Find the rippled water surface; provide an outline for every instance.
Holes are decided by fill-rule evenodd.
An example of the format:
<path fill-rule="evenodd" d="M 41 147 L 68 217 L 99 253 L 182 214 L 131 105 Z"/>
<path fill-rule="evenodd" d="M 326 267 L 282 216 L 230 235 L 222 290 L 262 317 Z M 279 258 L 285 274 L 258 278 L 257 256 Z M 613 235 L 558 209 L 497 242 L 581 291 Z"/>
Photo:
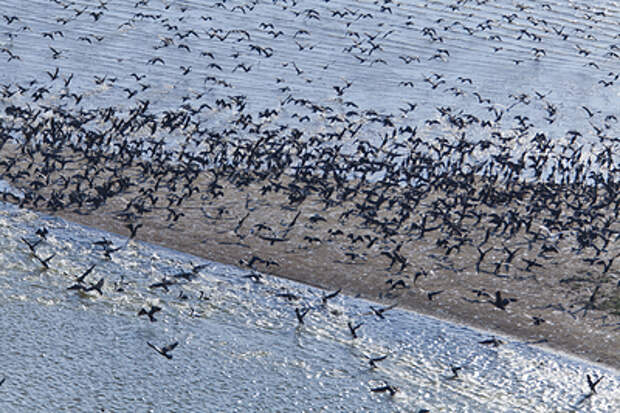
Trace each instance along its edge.
<path fill-rule="evenodd" d="M 322 298 L 327 292 L 264 275 L 257 283 L 245 277 L 249 272 L 147 244 L 128 241 L 117 236 L 3 205 L 0 215 L 2 282 L 0 290 L 3 361 L 2 409 L 6 411 L 216 411 L 411 411 L 426 408 L 432 411 L 611 411 L 618 406 L 620 378 L 617 373 L 503 338 L 507 343 L 496 348 L 478 343 L 491 335 L 396 309 L 386 311 L 382 320 L 371 311 L 372 303 L 339 295 L 323 305 Z M 86 285 L 104 279 L 103 294 L 68 290 L 78 276 L 95 263 L 95 269 L 85 278 Z M 41 227 L 50 231 L 35 250 L 42 259 L 54 254 L 47 269 L 35 258 L 22 238 L 34 242 Z M 147 341 L 160 346 L 179 341 L 169 361 L 147 346 Z M 155 322 L 136 315 L 140 309 L 154 304 L 163 307 Z M 122 248 L 106 257 L 102 247 L 94 243 L 105 239 Z M 604 378 L 591 398 L 585 375 Z M 148 287 L 165 277 L 177 281 L 167 291 Z M 173 277 L 198 265 L 203 266 L 190 281 Z M 394 396 L 370 390 L 387 384 L 398 387 Z M 294 309 L 311 309 L 300 326 Z M 362 324 L 354 340 L 346 323 Z M 369 357 L 388 356 L 371 369 Z M 451 367 L 462 367 L 454 379 Z M 293 300 L 277 295 L 284 293 L 294 294 Z"/>
<path fill-rule="evenodd" d="M 172 1 L 43 1 L 0 0 L 0 109 L 20 104 L 47 113 L 48 104 L 72 113 L 113 107 L 119 113 L 148 101 L 154 117 L 182 108 L 200 127 L 226 131 L 241 112 L 225 103 L 242 100 L 245 112 L 266 127 L 298 128 L 307 133 L 340 133 L 343 120 L 360 127 L 358 135 L 343 143 L 351 149 L 358 139 L 377 139 L 385 133 L 381 125 L 417 128 L 420 137 L 458 139 L 465 131 L 470 138 L 500 141 L 504 132 L 519 136 L 512 150 L 515 158 L 533 149 L 532 135 L 541 132 L 567 147 L 567 131 L 577 131 L 578 161 L 589 166 L 602 146 L 617 165 L 619 17 L 617 2 L 468 1 L 391 2 L 349 1 Z M 4 354 L 0 379 L 0 411 L 420 411 L 564 411 L 609 412 L 620 408 L 620 375 L 612 371 L 503 338 L 506 344 L 494 348 L 478 343 L 491 335 L 392 308 L 381 320 L 371 309 L 372 303 L 340 296 L 323 304 L 324 291 L 265 276 L 255 283 L 246 271 L 68 223 L 2 204 L 0 208 L 0 341 Z M 85 285 L 104 279 L 103 294 L 67 290 L 93 264 Z M 40 259 L 51 257 L 47 270 L 26 245 L 39 239 L 35 232 L 45 226 L 50 232 L 35 250 Z M 169 361 L 150 348 L 147 341 L 161 347 L 179 341 Z M 139 309 L 160 306 L 156 323 L 137 315 Z M 168 291 L 149 287 L 166 277 L 177 281 Z M 604 377 L 590 398 L 586 376 Z M 97 242 L 105 238 L 121 249 L 108 255 Z M 204 264 L 188 281 L 173 276 Z M 398 388 L 394 395 L 371 391 L 389 384 Z M 478 120 L 463 128 L 450 123 L 454 118 Z M 105 122 L 96 117 L 87 127 L 106 130 Z M 179 135 L 160 132 L 168 144 L 178 143 Z M 346 325 L 363 323 L 355 340 Z M 300 326 L 294 311 L 310 309 Z M 368 359 L 386 355 L 372 369 Z M 605 163 L 597 162 L 598 172 L 605 173 Z M 455 379 L 451 367 L 461 367 Z"/>
<path fill-rule="evenodd" d="M 419 136 L 436 137 L 438 129 L 425 121 L 440 120 L 444 134 L 448 116 L 491 122 L 487 127 L 466 121 L 468 138 L 497 140 L 493 133 L 528 125 L 554 139 L 563 138 L 569 130 L 580 132 L 586 157 L 591 146 L 598 146 L 600 136 L 611 138 L 618 136 L 618 63 L 620 59 L 619 9 L 616 1 L 592 2 L 431 1 L 427 2 L 275 1 L 144 1 L 70 2 L 1 0 L 0 9 L 8 16 L 0 21 L 2 83 L 7 86 L 5 97 L 12 103 L 60 104 L 67 109 L 94 109 L 112 106 L 118 111 L 148 101 L 155 114 L 182 107 L 204 126 L 226 130 L 240 114 L 217 101 L 241 97 L 245 113 L 267 125 L 297 127 L 307 134 L 337 132 L 344 118 L 361 126 L 357 136 L 372 139 L 381 135 L 381 124 L 373 121 L 390 115 L 392 124 L 417 127 Z M 523 142 L 514 149 L 517 154 L 534 147 Z"/>

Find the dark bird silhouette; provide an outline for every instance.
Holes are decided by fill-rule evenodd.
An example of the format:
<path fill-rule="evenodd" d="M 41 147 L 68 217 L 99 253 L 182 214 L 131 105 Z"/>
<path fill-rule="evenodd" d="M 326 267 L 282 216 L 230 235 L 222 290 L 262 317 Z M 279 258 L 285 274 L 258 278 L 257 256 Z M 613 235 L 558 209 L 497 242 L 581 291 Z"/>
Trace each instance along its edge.
<path fill-rule="evenodd" d="M 488 339 L 484 340 L 478 342 L 481 344 L 486 345 L 492 345 L 493 347 L 497 347 L 503 344 L 505 344 L 505 342 L 494 337 L 490 338 L 492 339 Z"/>
<path fill-rule="evenodd" d="M 163 59 L 159 57 L 155 57 L 148 60 L 147 64 L 154 65 L 156 63 L 160 63 L 164 65 L 165 65 L 165 63 Z"/>
<path fill-rule="evenodd" d="M 290 301 L 298 300 L 300 298 L 299 296 L 289 292 L 286 292 L 282 293 L 277 293 L 276 296 L 279 297 L 284 298 Z"/>
<path fill-rule="evenodd" d="M 264 277 L 260 274 L 256 272 L 252 272 L 248 274 L 241 277 L 242 278 L 249 278 L 253 283 L 258 284 L 262 283 L 261 279 Z"/>
<path fill-rule="evenodd" d="M 372 392 L 379 393 L 389 392 L 390 396 L 394 396 L 398 389 L 397 387 L 387 384 L 383 386 L 376 387 L 371 389 Z"/>
<path fill-rule="evenodd" d="M 604 268 L 603 269 L 602 273 L 605 274 L 608 272 L 611 267 L 613 263 L 616 258 L 620 257 L 620 254 L 619 254 L 615 256 L 611 258 L 610 259 L 610 260 L 606 262 L 605 261 L 601 259 L 594 263 L 596 265 L 600 265 Z"/>
<path fill-rule="evenodd" d="M 15 21 L 21 21 L 19 17 L 17 16 L 13 16 L 3 15 L 4 19 L 6 20 L 8 25 L 9 25 Z"/>
<path fill-rule="evenodd" d="M 49 264 L 48 264 L 51 259 L 55 257 L 56 253 L 54 253 L 50 256 L 44 259 L 43 259 L 33 252 L 33 256 L 46 268 L 44 269 L 49 269 Z"/>
<path fill-rule="evenodd" d="M 42 239 L 38 239 L 36 242 L 32 243 L 25 239 L 26 238 L 21 238 L 23 242 L 27 245 L 32 253 L 35 254 L 36 250 L 36 248 L 42 241 Z"/>
<path fill-rule="evenodd" d="M 385 360 L 388 356 L 387 354 L 379 357 L 369 358 L 369 364 L 372 368 L 376 368 L 377 367 L 376 363 Z"/>
<path fill-rule="evenodd" d="M 596 387 L 604 377 L 604 376 L 599 377 L 596 381 L 593 381 L 589 374 L 587 376 L 587 380 L 590 390 L 591 394 L 596 394 Z"/>
<path fill-rule="evenodd" d="M 83 272 L 80 276 L 76 277 L 76 282 L 80 284 L 82 284 L 84 281 L 85 277 L 89 275 L 93 270 L 96 266 L 96 264 L 92 264 L 88 269 Z"/>
<path fill-rule="evenodd" d="M 370 306 L 371 309 L 374 314 L 381 319 L 384 319 L 384 313 L 396 307 L 397 304 L 393 304 L 389 306 L 382 308 L 376 308 L 372 306 Z"/>
<path fill-rule="evenodd" d="M 503 298 L 500 291 L 498 289 L 495 294 L 495 300 L 488 300 L 488 302 L 492 304 L 496 307 L 502 310 L 506 310 L 506 306 L 511 302 L 515 302 L 518 300 L 514 298 Z"/>
<path fill-rule="evenodd" d="M 450 379 L 454 379 L 458 378 L 458 372 L 463 368 L 459 366 L 455 366 L 451 365 L 450 367 L 453 375 L 450 377 L 448 378 Z"/>
<path fill-rule="evenodd" d="M 594 114 L 590 109 L 585 106 L 581 106 L 581 107 L 587 114 L 589 118 L 591 118 L 595 115 Z"/>
<path fill-rule="evenodd" d="M 98 282 L 89 286 L 84 288 L 83 291 L 86 292 L 93 291 L 93 290 L 98 292 L 101 295 L 103 295 L 102 289 L 104 284 L 104 278 L 101 278 Z"/>
<path fill-rule="evenodd" d="M 49 233 L 47 228 L 46 227 L 42 227 L 38 229 L 36 229 L 38 230 L 34 233 L 43 239 L 46 239 L 47 234 Z"/>
<path fill-rule="evenodd" d="M 350 331 L 354 339 L 358 338 L 356 332 L 364 323 L 362 322 L 358 324 L 355 326 L 352 325 L 351 322 L 349 322 L 347 323 Z"/>
<path fill-rule="evenodd" d="M 130 223 L 129 222 L 126 226 L 130 231 L 130 236 L 129 238 L 131 239 L 135 238 L 136 235 L 139 228 L 140 228 L 144 225 L 141 223 L 136 224 Z"/>
<path fill-rule="evenodd" d="M 143 308 L 138 312 L 138 316 L 146 315 L 148 316 L 150 321 L 154 322 L 158 320 L 154 317 L 154 314 L 162 310 L 162 308 L 157 306 L 151 305 L 151 309 L 147 310 Z"/>
<path fill-rule="evenodd" d="M 48 46 L 50 50 L 51 50 L 53 54 L 52 57 L 53 59 L 57 59 L 61 57 L 62 51 L 59 51 L 54 48 L 50 46 Z"/>
<path fill-rule="evenodd" d="M 432 301 L 433 297 L 437 295 L 438 295 L 444 291 L 442 290 L 437 291 L 429 292 L 427 295 L 429 301 Z"/>
<path fill-rule="evenodd" d="M 335 298 L 341 291 L 343 289 L 339 289 L 335 291 L 335 292 L 324 295 L 323 294 L 322 300 L 323 304 L 326 304 L 328 300 Z"/>
<path fill-rule="evenodd" d="M 295 308 L 296 317 L 297 317 L 299 324 L 304 324 L 304 318 L 308 313 L 310 310 L 310 308 L 306 308 L 305 310 L 301 311 L 300 312 L 299 308 Z"/>
<path fill-rule="evenodd" d="M 262 276 L 260 273 L 252 272 L 251 273 L 246 275 L 242 276 L 242 278 L 248 278 L 253 281 L 251 282 L 258 283 L 262 283 L 261 278 L 262 280 Z"/>
<path fill-rule="evenodd" d="M 179 344 L 178 341 L 173 343 L 166 346 L 160 348 L 148 342 L 147 343 L 148 345 L 160 354 L 168 359 L 172 359 L 173 358 L 171 354 L 168 353 L 173 350 Z"/>
<path fill-rule="evenodd" d="M 96 291 L 101 295 L 103 295 L 102 289 L 104 284 L 104 278 L 101 278 L 97 283 L 86 286 L 81 283 L 77 283 L 67 288 L 69 290 L 80 290 L 84 292 Z"/>
<path fill-rule="evenodd" d="M 60 68 L 56 67 L 55 71 L 52 73 L 48 71 L 45 72 L 49 75 L 49 76 L 52 81 L 58 78 L 59 69 Z"/>
<path fill-rule="evenodd" d="M 168 279 L 164 277 L 163 276 L 162 281 L 154 283 L 149 286 L 149 288 L 163 288 L 166 292 L 170 291 L 168 287 L 173 285 L 177 282 L 176 281 Z"/>
<path fill-rule="evenodd" d="M 402 280 L 398 280 L 392 283 L 390 289 L 409 289 L 410 287 L 406 284 L 404 280 L 400 279 Z"/>

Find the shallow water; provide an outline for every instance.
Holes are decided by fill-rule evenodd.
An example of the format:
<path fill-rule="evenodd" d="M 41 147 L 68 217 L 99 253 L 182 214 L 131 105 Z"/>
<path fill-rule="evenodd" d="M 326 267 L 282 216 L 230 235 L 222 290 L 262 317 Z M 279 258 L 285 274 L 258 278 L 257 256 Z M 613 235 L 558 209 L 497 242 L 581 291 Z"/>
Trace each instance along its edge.
<path fill-rule="evenodd" d="M 258 284 L 243 276 L 249 272 L 155 246 L 137 242 L 3 204 L 0 216 L 0 263 L 3 268 L 1 295 L 4 360 L 3 364 L 2 409 L 8 411 L 125 411 L 416 411 L 425 408 L 435 411 L 611 411 L 620 404 L 620 376 L 613 371 L 504 338 L 507 343 L 495 349 L 478 343 L 492 335 L 398 309 L 387 311 L 383 320 L 372 314 L 369 302 L 340 295 L 323 306 L 321 298 L 327 292 L 264 275 Z M 103 295 L 66 290 L 92 263 L 97 266 L 86 278 L 87 284 L 104 278 Z M 205 263 L 193 281 L 180 281 L 166 292 L 148 285 Z M 47 270 L 35 259 L 22 239 L 37 240 L 36 229 L 48 228 L 47 238 L 35 248 L 41 259 L 54 254 Z M 137 315 L 138 310 L 153 303 L 163 308 L 155 323 Z M 161 346 L 179 341 L 169 361 L 148 347 L 147 342 Z M 95 242 L 106 238 L 122 248 L 107 259 Z M 597 394 L 589 398 L 586 373 L 593 377 L 605 376 L 597 388 Z M 399 387 L 395 396 L 370 391 L 386 383 Z M 311 308 L 302 325 L 296 319 L 294 308 Z M 354 340 L 347 327 L 347 322 L 364 323 Z M 373 370 L 368 358 L 387 355 Z M 284 291 L 299 297 L 292 301 L 275 295 Z M 451 365 L 461 367 L 458 378 L 452 379 Z"/>

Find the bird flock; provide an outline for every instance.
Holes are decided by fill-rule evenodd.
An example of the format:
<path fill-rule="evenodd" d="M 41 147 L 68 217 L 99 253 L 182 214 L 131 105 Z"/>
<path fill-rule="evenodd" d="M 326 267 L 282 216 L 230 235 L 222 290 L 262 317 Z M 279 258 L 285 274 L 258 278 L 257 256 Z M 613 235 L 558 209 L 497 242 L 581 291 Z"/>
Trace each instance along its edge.
<path fill-rule="evenodd" d="M 3 192 L 2 200 L 111 228 L 128 236 L 163 242 L 254 270 L 319 281 L 323 285 L 405 305 L 416 300 L 428 309 L 450 305 L 455 313 L 484 311 L 509 330 L 514 307 L 527 316 L 528 329 L 547 328 L 545 319 L 560 316 L 616 335 L 620 328 L 620 227 L 618 105 L 620 35 L 613 25 L 613 13 L 603 8 L 547 2 L 502 3 L 497 11 L 484 1 L 447 1 L 413 7 L 390 0 L 363 4 L 341 1 L 218 2 L 205 5 L 143 0 L 130 5 L 114 2 L 82 3 L 49 0 L 53 13 L 44 29 L 19 10 L 3 15 L 1 59 L 7 72 L 0 85 L 4 107 L 0 122 L 0 177 L 22 192 Z M 532 73 L 564 67 L 586 79 L 574 89 L 589 96 L 584 100 L 561 88 L 547 75 L 552 88 L 537 89 L 518 82 Z M 68 288 L 104 294 L 104 279 L 85 283 L 92 265 Z M 105 50 L 106 65 L 86 68 L 77 51 Z M 55 257 L 36 254 L 37 241 L 23 241 L 45 269 Z M 471 60 L 485 56 L 488 77 L 478 78 Z M 516 87 L 489 80 L 494 68 L 509 75 Z M 150 286 L 167 292 L 178 280 L 165 277 Z M 156 352 L 170 359 L 177 342 L 161 347 L 148 343 Z M 352 338 L 357 338 L 363 323 L 352 319 L 347 325 Z M 138 312 L 153 322 L 160 308 L 153 305 Z M 301 325 L 311 308 L 296 307 L 293 314 Z M 393 394 L 398 390 L 388 383 L 371 391 Z M 103 241 L 100 247 L 108 257 L 119 249 Z M 130 53 L 113 54 L 124 41 L 133 47 Z M 573 19 L 560 20 L 558 10 L 569 12 Z M 190 280 L 199 269 L 178 276 Z M 371 310 L 381 319 L 387 308 Z M 597 383 L 588 378 L 592 394 Z M 253 271 L 251 281 L 261 281 Z"/>
<path fill-rule="evenodd" d="M 160 282 L 135 275 L 139 270 L 130 270 L 122 264 L 130 256 L 134 256 L 137 252 L 125 251 L 145 247 L 128 239 L 117 246 L 119 240 L 89 238 L 90 231 L 83 231 L 80 244 L 75 246 L 83 256 L 93 263 L 86 267 L 67 258 L 73 255 L 58 250 L 63 245 L 59 225 L 53 223 L 51 228 L 43 226 L 21 238 L 16 249 L 22 250 L 19 255 L 30 255 L 25 264 L 39 269 L 29 272 L 45 274 L 50 287 L 64 285 L 68 294 L 76 294 L 80 300 L 95 300 L 102 298 L 117 308 L 113 311 L 131 318 L 131 308 L 139 308 L 133 317 L 144 318 L 146 323 L 170 322 L 166 319 L 178 309 L 181 316 L 193 320 L 199 320 L 222 310 L 235 311 L 235 302 L 220 291 L 221 287 L 209 285 L 214 281 L 204 277 L 203 271 L 213 267 L 210 263 L 187 266 L 173 260 L 158 270 L 166 274 Z M 279 319 L 283 327 L 296 325 L 294 334 L 299 337 L 327 332 L 343 345 L 350 346 L 359 362 L 367 366 L 363 371 L 370 377 L 368 390 L 372 394 L 386 394 L 379 397 L 393 397 L 402 391 L 388 376 L 391 364 L 403 362 L 409 352 L 401 348 L 386 348 L 379 342 L 365 337 L 369 332 L 362 327 L 378 329 L 383 323 L 389 323 L 395 304 L 383 307 L 361 303 L 352 311 L 338 299 L 342 290 L 323 292 L 310 288 L 303 289 L 279 285 L 256 271 L 239 271 L 228 280 L 233 289 L 240 289 L 244 282 L 249 294 L 262 292 L 274 297 L 283 311 L 270 315 L 273 319 Z M 438 364 L 452 374 L 437 373 L 438 367 L 433 368 L 436 378 L 448 382 L 463 380 L 470 381 L 475 375 L 477 367 L 475 362 L 445 365 L 444 360 Z M 146 340 L 144 345 L 166 360 L 174 360 L 173 351 L 180 347 L 185 356 L 191 350 L 178 339 L 168 344 L 158 345 Z M 606 377 L 599 373 L 594 375 L 590 371 L 583 379 L 590 389 L 572 402 L 579 406 L 597 394 L 597 387 Z M 494 336 L 477 342 L 482 346 L 499 347 L 507 343 Z M 51 257 L 44 265 L 39 256 L 43 252 Z M 242 305 L 242 311 L 250 311 L 254 303 Z M 125 271 L 110 271 L 110 266 L 122 267 Z M 338 328 L 345 320 L 348 333 L 343 325 L 339 335 Z M 437 365 L 440 360 L 433 360 L 430 365 Z M 162 320 L 155 318 L 156 314 L 162 314 Z M 149 253 L 142 256 L 149 261 Z M 53 260 L 59 254 L 56 266 Z M 76 275 L 65 272 L 58 269 L 68 270 Z M 106 279 L 97 274 L 106 273 Z M 255 314 L 260 318 L 268 314 Z M 4 376 L 0 385 L 8 378 Z M 361 311 L 366 306 L 367 312 Z"/>

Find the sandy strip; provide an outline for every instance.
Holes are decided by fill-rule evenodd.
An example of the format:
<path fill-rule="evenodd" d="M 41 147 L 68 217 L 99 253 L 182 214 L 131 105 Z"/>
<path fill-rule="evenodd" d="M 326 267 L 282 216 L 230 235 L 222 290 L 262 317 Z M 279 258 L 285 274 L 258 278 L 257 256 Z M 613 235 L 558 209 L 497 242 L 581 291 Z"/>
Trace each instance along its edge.
<path fill-rule="evenodd" d="M 183 185 L 156 185 L 153 177 L 145 177 L 136 167 L 123 167 L 123 174 L 140 184 L 111 198 L 96 209 L 89 205 L 57 209 L 42 201 L 28 207 L 86 225 L 128 236 L 128 223 L 142 223 L 136 238 L 223 263 L 237 265 L 291 279 L 330 290 L 342 289 L 345 293 L 388 304 L 396 303 L 401 307 L 432 316 L 502 333 L 530 342 L 544 341 L 543 345 L 620 369 L 619 293 L 617 286 L 618 263 L 614 263 L 604 275 L 600 268 L 582 260 L 590 255 L 576 253 L 571 243 L 558 239 L 554 242 L 560 252 L 546 259 L 540 258 L 543 242 L 528 242 L 532 237 L 523 231 L 504 242 L 495 240 L 484 245 L 484 251 L 491 247 L 478 271 L 476 267 L 478 252 L 475 246 L 484 239 L 487 227 L 470 225 L 468 235 L 475 241 L 447 254 L 446 246 L 437 246 L 437 241 L 442 235 L 439 230 L 427 233 L 420 239 L 415 230 L 406 231 L 406 225 L 391 237 L 377 237 L 375 228 L 370 228 L 360 216 L 345 213 L 362 200 L 359 195 L 326 209 L 320 197 L 313 194 L 293 206 L 283 190 L 264 192 L 269 181 L 255 182 L 240 188 L 224 179 L 217 180 L 222 195 L 215 198 L 206 190 L 214 180 L 213 172 L 202 172 L 192 183 L 201 191 L 185 197 L 180 207 L 167 208 L 168 200 L 184 193 Z M 84 160 L 74 156 L 61 172 L 50 173 L 48 184 L 36 191 L 48 200 L 53 190 L 61 192 L 65 182 L 59 176 L 70 177 L 84 170 Z M 23 188 L 32 187 L 31 181 L 43 178 L 35 172 L 42 159 L 20 161 L 11 171 L 12 185 Z M 413 214 L 419 218 L 442 193 L 426 195 Z M 507 298 L 517 298 L 503 310 L 490 303 L 498 290 Z M 390 269 L 389 253 L 402 243 L 399 253 L 409 264 L 404 268 L 397 261 Z M 103 163 L 93 185 L 104 182 L 116 165 Z M 520 252 L 512 263 L 504 265 L 495 273 L 495 265 L 518 247 Z M 597 284 L 601 285 L 594 306 L 577 313 L 587 302 Z M 140 215 L 135 207 L 127 208 L 128 203 L 140 195 L 145 201 Z M 6 145 L 1 152 L 3 156 L 17 156 L 16 146 Z M 620 247 L 612 242 L 605 256 L 612 257 L 620 253 Z M 527 268 L 524 258 L 544 264 L 544 268 Z M 391 212 L 386 206 L 376 218 L 389 219 Z M 151 187 L 153 197 L 159 197 L 154 207 L 145 192 Z M 15 177 L 16 170 L 29 170 L 30 176 Z M 291 183 L 287 177 L 277 183 L 286 187 Z M 479 295 L 471 290 L 484 291 L 491 296 Z M 429 300 L 429 293 L 440 291 Z M 85 183 L 82 188 L 93 192 Z"/>

